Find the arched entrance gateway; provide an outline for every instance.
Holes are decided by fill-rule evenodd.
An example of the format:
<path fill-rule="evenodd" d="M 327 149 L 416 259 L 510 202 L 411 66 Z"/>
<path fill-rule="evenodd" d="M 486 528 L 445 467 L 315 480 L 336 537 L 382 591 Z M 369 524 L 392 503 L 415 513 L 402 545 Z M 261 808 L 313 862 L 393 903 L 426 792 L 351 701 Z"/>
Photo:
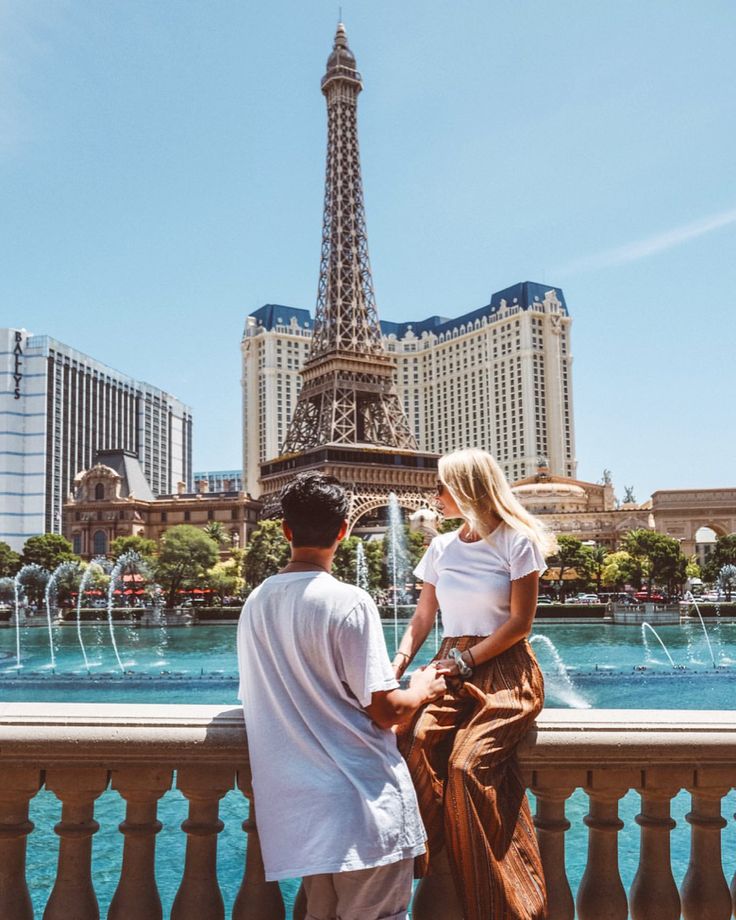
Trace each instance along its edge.
<path fill-rule="evenodd" d="M 696 535 L 701 528 L 708 528 L 714 532 L 716 537 L 736 533 L 736 488 L 703 490 L 660 490 L 652 494 L 652 510 L 654 517 L 656 530 L 679 540 L 684 554 L 690 556 L 696 553 Z"/>
<path fill-rule="evenodd" d="M 427 494 L 418 490 L 408 489 L 392 489 L 387 487 L 382 489 L 375 489 L 360 491 L 352 491 L 351 496 L 351 506 L 349 514 L 349 533 L 351 533 L 374 512 L 380 509 L 389 507 L 389 495 L 393 492 L 396 496 L 399 505 L 403 511 L 418 511 L 429 507 Z"/>

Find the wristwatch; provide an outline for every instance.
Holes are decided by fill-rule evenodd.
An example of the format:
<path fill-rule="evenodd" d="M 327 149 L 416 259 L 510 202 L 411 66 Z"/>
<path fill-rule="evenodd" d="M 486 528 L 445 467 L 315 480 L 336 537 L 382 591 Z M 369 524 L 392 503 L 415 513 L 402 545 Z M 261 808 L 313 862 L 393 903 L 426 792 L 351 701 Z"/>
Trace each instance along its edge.
<path fill-rule="evenodd" d="M 472 676 L 473 670 L 465 661 L 462 657 L 462 655 L 457 648 L 452 648 L 449 653 L 449 657 L 454 661 L 458 668 L 460 678 L 464 680 Z"/>

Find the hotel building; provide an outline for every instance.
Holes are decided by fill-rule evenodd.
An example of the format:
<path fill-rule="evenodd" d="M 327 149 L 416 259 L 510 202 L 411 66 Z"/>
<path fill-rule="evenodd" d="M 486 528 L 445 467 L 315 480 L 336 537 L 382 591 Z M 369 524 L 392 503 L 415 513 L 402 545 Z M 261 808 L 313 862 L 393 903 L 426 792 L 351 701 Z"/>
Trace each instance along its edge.
<path fill-rule="evenodd" d="M 421 450 L 443 453 L 464 446 L 479 446 L 492 452 L 511 481 L 535 474 L 540 456 L 547 458 L 550 473 L 575 479 L 576 467 L 571 374 L 570 318 L 561 289 L 525 281 L 494 294 L 487 305 L 451 320 L 437 315 L 421 321 L 400 323 L 381 321 L 385 347 L 397 360 L 397 389 Z M 308 354 L 314 319 L 306 309 L 267 304 L 247 317 L 242 343 L 243 443 L 243 487 L 256 498 L 260 493 L 259 464 L 280 454 L 301 384 L 300 369 Z"/>
<path fill-rule="evenodd" d="M 121 373 L 49 337 L 31 334 L 24 329 L 0 329 L 0 539 L 19 551 L 28 537 L 45 532 L 61 532 L 62 508 L 78 472 L 90 467 L 97 450 L 120 449 L 136 454 L 153 495 L 173 493 L 180 481 L 192 490 L 192 410 L 170 394 Z"/>

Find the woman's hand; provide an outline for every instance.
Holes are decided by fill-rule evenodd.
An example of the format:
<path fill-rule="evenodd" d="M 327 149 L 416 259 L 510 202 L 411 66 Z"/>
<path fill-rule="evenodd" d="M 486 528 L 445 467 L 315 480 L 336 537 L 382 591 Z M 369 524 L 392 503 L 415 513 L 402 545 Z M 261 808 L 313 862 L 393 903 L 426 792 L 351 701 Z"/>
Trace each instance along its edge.
<path fill-rule="evenodd" d="M 439 659 L 434 663 L 439 673 L 451 678 L 459 676 L 459 669 L 457 664 L 454 659 L 448 658 L 442 658 L 444 659 Z"/>

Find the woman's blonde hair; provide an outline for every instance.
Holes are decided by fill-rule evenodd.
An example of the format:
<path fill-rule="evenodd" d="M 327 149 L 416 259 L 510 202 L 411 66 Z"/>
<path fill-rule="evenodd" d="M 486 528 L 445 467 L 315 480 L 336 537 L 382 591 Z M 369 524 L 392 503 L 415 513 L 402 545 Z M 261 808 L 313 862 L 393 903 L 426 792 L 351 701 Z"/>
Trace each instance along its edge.
<path fill-rule="evenodd" d="M 455 451 L 440 458 L 438 471 L 442 483 L 447 487 L 463 516 L 469 523 L 473 531 L 485 539 L 493 530 L 493 516 L 497 515 L 508 525 L 526 536 L 547 556 L 556 551 L 557 545 L 554 537 L 541 522 L 527 511 L 515 496 L 502 470 L 492 455 L 481 449 L 470 448 Z"/>

